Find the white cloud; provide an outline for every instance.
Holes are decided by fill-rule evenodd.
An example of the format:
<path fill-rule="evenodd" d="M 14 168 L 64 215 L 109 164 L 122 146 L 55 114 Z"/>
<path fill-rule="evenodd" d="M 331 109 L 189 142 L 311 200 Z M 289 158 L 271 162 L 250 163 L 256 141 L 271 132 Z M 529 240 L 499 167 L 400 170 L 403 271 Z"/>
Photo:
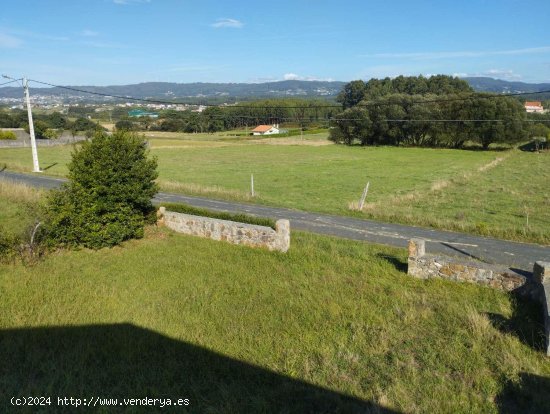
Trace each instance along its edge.
<path fill-rule="evenodd" d="M 82 36 L 89 37 L 94 37 L 99 35 L 99 33 L 95 31 L 87 29 L 85 29 L 80 32 L 81 37 Z"/>
<path fill-rule="evenodd" d="M 522 75 L 516 73 L 512 70 L 508 69 L 490 69 L 482 72 L 470 73 L 453 73 L 453 76 L 462 77 L 488 77 L 510 81 L 519 81 L 523 79 Z"/>
<path fill-rule="evenodd" d="M 86 46 L 97 48 L 112 49 L 121 49 L 126 48 L 128 47 L 122 44 L 107 42 L 87 41 L 83 41 L 80 43 Z"/>
<path fill-rule="evenodd" d="M 512 81 L 517 81 L 522 79 L 522 76 L 516 73 L 512 70 L 490 69 L 490 70 L 483 72 L 483 75 L 491 77 L 496 78 Z"/>
<path fill-rule="evenodd" d="M 23 43 L 21 39 L 15 37 L 7 34 L 4 34 L 0 33 L 0 48 L 16 48 L 20 46 Z"/>
<path fill-rule="evenodd" d="M 149 0 L 114 0 L 112 1 L 116 4 L 123 5 L 135 4 L 140 3 L 148 3 L 151 1 Z"/>
<path fill-rule="evenodd" d="M 10 37 L 14 37 L 12 35 L 26 39 L 36 39 L 42 41 L 68 41 L 70 37 L 64 36 L 60 36 L 47 34 L 38 32 L 34 32 L 25 30 L 13 30 L 9 29 Z"/>
<path fill-rule="evenodd" d="M 550 53 L 550 46 L 544 46 L 542 47 L 537 47 L 518 49 L 491 51 L 452 51 L 430 52 L 382 53 L 360 55 L 360 57 L 376 58 L 405 59 L 421 60 L 455 58 L 472 58 L 488 56 L 509 55 L 539 54 Z"/>
<path fill-rule="evenodd" d="M 333 79 L 331 78 L 321 78 L 310 76 L 301 76 L 294 73 L 287 73 L 283 75 L 283 80 L 295 80 L 316 81 L 333 81 Z"/>
<path fill-rule="evenodd" d="M 284 81 L 285 80 L 301 80 L 301 77 L 299 75 L 292 73 L 288 73 L 283 76 Z"/>
<path fill-rule="evenodd" d="M 222 19 L 217 19 L 217 21 L 216 22 L 211 24 L 211 27 L 218 28 L 241 28 L 245 25 L 240 21 L 235 19 L 227 18 L 220 18 Z"/>

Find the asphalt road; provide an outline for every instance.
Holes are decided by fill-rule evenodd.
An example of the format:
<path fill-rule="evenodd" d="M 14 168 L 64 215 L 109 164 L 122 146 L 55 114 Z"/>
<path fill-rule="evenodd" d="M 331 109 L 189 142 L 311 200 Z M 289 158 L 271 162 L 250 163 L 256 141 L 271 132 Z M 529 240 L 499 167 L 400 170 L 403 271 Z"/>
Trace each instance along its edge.
<path fill-rule="evenodd" d="M 348 217 L 313 213 L 282 208 L 215 200 L 199 197 L 165 193 L 158 193 L 153 202 L 159 204 L 166 202 L 180 202 L 195 206 L 219 211 L 245 213 L 250 215 L 275 218 L 285 218 L 290 220 L 291 228 L 322 234 L 406 248 L 409 238 L 422 238 L 426 240 L 426 250 L 430 253 L 440 253 L 452 256 L 471 258 L 494 264 L 506 265 L 511 268 L 531 272 L 535 261 L 550 261 L 550 247 L 501 240 L 465 234 L 397 224 L 385 223 Z M 49 189 L 58 187 L 66 180 L 37 174 L 23 174 L 6 171 L 1 171 L 0 178 L 24 183 L 28 185 Z"/>

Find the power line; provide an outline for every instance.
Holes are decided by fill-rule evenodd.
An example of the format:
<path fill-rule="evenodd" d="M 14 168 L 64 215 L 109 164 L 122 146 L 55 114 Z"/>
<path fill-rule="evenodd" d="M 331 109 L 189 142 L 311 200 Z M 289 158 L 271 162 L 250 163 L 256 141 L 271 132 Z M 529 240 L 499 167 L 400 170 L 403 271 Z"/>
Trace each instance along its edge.
<path fill-rule="evenodd" d="M 132 97 L 88 91 L 76 88 L 58 85 L 30 79 L 30 81 L 41 84 L 76 92 L 86 93 L 99 96 L 108 97 L 119 99 L 159 104 L 182 105 L 196 106 L 215 107 L 220 107 L 220 105 L 213 104 L 181 102 Z M 296 109 L 319 108 L 341 107 L 340 105 L 312 106 L 268 106 L 238 105 L 228 105 L 228 107 L 248 108 L 267 109 Z"/>
<path fill-rule="evenodd" d="M 301 118 L 297 117 L 284 117 L 273 115 L 250 116 L 242 115 L 234 115 L 228 114 L 226 115 L 208 115 L 208 118 L 227 120 L 236 119 L 258 120 L 267 118 L 276 121 L 312 122 L 325 122 L 348 121 L 364 121 L 364 118 L 345 118 L 323 117 L 305 117 Z M 550 123 L 550 119 L 533 120 L 531 119 L 386 119 L 381 122 L 393 122 L 397 123 L 416 122 L 462 123 L 469 122 L 517 122 L 540 123 Z M 175 118 L 178 120 L 186 121 L 180 118 Z M 170 120 L 170 118 L 166 118 L 165 119 Z"/>
<path fill-rule="evenodd" d="M 119 99 L 159 104 L 182 105 L 214 107 L 220 107 L 220 105 L 210 104 L 195 104 L 173 101 L 169 101 L 117 95 L 83 90 L 81 89 L 53 84 L 46 82 L 28 79 L 33 82 L 76 92 L 86 93 L 94 95 Z M 337 121 L 361 121 L 361 118 L 336 118 L 332 117 L 328 118 L 314 118 L 307 116 L 281 117 L 273 114 L 252 116 L 236 115 L 227 114 L 229 115 L 209 115 L 209 117 L 219 119 L 250 119 L 271 118 L 275 120 L 284 121 L 315 122 L 314 121 L 332 122 Z M 484 94 L 474 93 L 468 96 L 452 98 L 443 98 L 428 100 L 403 102 L 406 104 L 418 104 L 461 101 L 465 101 L 475 97 L 487 99 L 494 98 L 550 93 L 550 89 L 545 91 L 531 92 L 524 92 L 505 94 Z M 454 123 L 475 122 L 479 123 L 484 122 L 550 122 L 550 120 L 476 119 L 386 119 L 385 122 L 396 123 L 403 123 L 410 122 L 417 123 L 421 122 Z M 342 109 L 342 105 L 279 106 L 235 105 L 229 105 L 228 108 L 271 109 L 314 109 L 335 108 Z M 360 106 L 398 105 L 401 103 L 393 102 L 380 102 L 372 101 L 357 105 Z"/>
<path fill-rule="evenodd" d="M 211 107 L 220 107 L 220 105 L 212 104 L 187 103 L 183 102 L 160 100 L 154 99 L 140 98 L 89 91 L 72 87 L 57 85 L 37 80 L 29 79 L 29 81 L 40 84 L 67 90 L 99 96 L 132 101 L 160 104 L 200 106 Z M 404 102 L 404 104 L 421 104 L 460 101 L 465 101 L 475 97 L 484 99 L 531 95 L 550 93 L 550 90 L 533 92 L 523 92 L 504 94 L 491 94 L 473 93 L 467 96 L 451 98 L 441 98 L 428 100 Z M 322 105 L 300 106 L 271 106 L 241 105 L 229 105 L 226 107 L 237 108 L 264 109 L 314 109 L 335 108 L 342 109 L 342 105 Z M 398 105 L 401 103 L 393 102 L 381 102 L 371 101 L 357 104 L 359 107 L 377 106 Z"/>
<path fill-rule="evenodd" d="M 15 79 L 7 82 L 1 83 L 0 82 L 0 86 L 6 85 L 9 84 L 20 81 L 21 80 L 23 79 Z"/>

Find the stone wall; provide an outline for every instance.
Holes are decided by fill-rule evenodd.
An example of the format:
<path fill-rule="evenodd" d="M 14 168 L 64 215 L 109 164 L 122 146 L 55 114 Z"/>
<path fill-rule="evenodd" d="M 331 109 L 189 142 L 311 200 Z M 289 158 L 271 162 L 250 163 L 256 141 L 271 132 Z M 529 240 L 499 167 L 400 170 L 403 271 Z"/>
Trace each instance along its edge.
<path fill-rule="evenodd" d="M 542 288 L 540 291 L 539 299 L 542 304 L 543 309 L 545 330 L 546 344 L 546 352 L 549 357 L 550 355 L 550 263 L 540 261 L 535 263 L 533 271 L 533 278 Z"/>
<path fill-rule="evenodd" d="M 479 262 L 460 260 L 442 256 L 426 254 L 425 249 L 425 241 L 420 239 L 411 239 L 409 243 L 408 274 L 421 279 L 440 278 L 456 281 L 470 282 L 510 291 L 518 289 L 527 283 L 526 277 L 506 268 Z"/>
<path fill-rule="evenodd" d="M 177 232 L 192 235 L 253 247 L 265 248 L 271 251 L 278 251 L 285 252 L 289 249 L 290 243 L 290 225 L 288 220 L 277 220 L 275 230 L 269 227 L 261 226 L 205 217 L 167 211 L 164 207 L 160 207 L 158 215 L 159 223 Z"/>
<path fill-rule="evenodd" d="M 546 346 L 546 354 L 550 357 L 550 263 L 537 261 L 534 266 L 532 275 L 521 275 L 504 267 L 486 264 L 481 262 L 467 261 L 442 256 L 426 254 L 425 247 L 425 241 L 421 239 L 413 239 L 409 241 L 408 274 L 414 277 L 424 279 L 439 278 L 456 281 L 475 283 L 507 291 L 511 291 L 528 298 L 539 301 L 543 306 Z"/>

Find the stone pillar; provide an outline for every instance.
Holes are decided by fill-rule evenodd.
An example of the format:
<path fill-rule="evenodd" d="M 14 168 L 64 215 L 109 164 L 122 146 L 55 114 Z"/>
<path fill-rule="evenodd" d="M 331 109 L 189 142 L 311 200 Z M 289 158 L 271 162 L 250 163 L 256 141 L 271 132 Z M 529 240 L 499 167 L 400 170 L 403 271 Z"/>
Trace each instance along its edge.
<path fill-rule="evenodd" d="M 534 265 L 533 272 L 533 279 L 540 284 L 540 296 L 543 307 L 544 317 L 546 347 L 545 348 L 547 356 L 550 356 L 550 262 L 537 261 Z"/>
<path fill-rule="evenodd" d="M 550 282 L 550 262 L 537 261 L 534 265 L 533 272 L 533 276 L 535 280 L 536 281 L 543 284 L 546 283 Z"/>
<path fill-rule="evenodd" d="M 160 206 L 157 212 L 157 225 L 163 225 L 164 223 L 164 217 L 166 210 L 167 209 L 163 206 Z"/>
<path fill-rule="evenodd" d="M 425 240 L 421 239 L 412 239 L 409 241 L 408 248 L 408 253 L 409 257 L 416 258 L 420 258 L 424 256 L 425 254 Z"/>
<path fill-rule="evenodd" d="M 421 239 L 410 239 L 408 246 L 408 267 L 407 274 L 415 277 L 425 279 L 426 277 L 422 269 L 422 266 L 419 265 L 419 261 L 425 254 L 425 240 Z"/>
<path fill-rule="evenodd" d="M 278 242 L 277 244 L 279 245 L 277 250 L 284 252 L 288 251 L 290 244 L 290 224 L 289 220 L 284 219 L 276 220 L 275 226 L 275 230 L 277 234 Z"/>

